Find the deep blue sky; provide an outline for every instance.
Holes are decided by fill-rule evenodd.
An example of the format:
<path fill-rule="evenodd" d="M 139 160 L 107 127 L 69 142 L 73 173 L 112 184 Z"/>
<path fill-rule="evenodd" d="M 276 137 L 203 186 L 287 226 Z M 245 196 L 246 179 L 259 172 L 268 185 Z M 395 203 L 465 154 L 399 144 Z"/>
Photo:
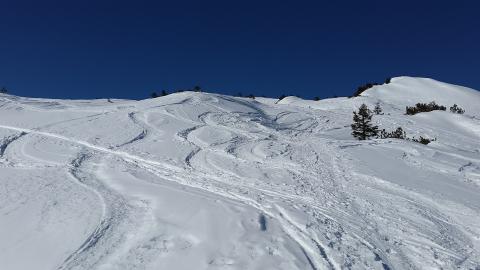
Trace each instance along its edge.
<path fill-rule="evenodd" d="M 476 1 L 374 1 L 135 1 L 48 1 L 0 0 L 0 86 L 4 85 L 14 94 L 26 96 L 64 98 L 89 98 L 108 97 L 142 99 L 154 90 L 188 88 L 198 84 L 208 91 L 234 94 L 238 92 L 278 97 L 282 93 L 298 95 L 309 98 L 315 96 L 350 95 L 359 84 L 372 81 L 384 82 L 385 77 L 403 75 L 427 77 L 480 89 L 480 3 Z"/>

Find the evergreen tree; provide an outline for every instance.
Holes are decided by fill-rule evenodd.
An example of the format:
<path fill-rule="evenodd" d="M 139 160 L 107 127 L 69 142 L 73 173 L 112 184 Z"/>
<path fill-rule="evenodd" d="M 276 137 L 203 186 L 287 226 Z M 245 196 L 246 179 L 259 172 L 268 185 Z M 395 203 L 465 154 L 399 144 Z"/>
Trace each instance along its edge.
<path fill-rule="evenodd" d="M 351 125 L 352 131 L 352 135 L 360 140 L 365 140 L 371 137 L 378 135 L 378 126 L 376 126 L 371 123 L 372 113 L 365 104 L 362 104 L 357 112 L 353 112 L 353 119 L 354 123 Z"/>
<path fill-rule="evenodd" d="M 152 97 L 150 98 L 155 98 L 159 97 L 157 93 L 156 92 L 152 92 L 150 96 Z"/>
<path fill-rule="evenodd" d="M 379 102 L 377 102 L 373 111 L 374 111 L 375 114 L 378 115 L 382 114 L 382 109 Z"/>
<path fill-rule="evenodd" d="M 196 86 L 193 88 L 194 92 L 202 92 L 202 90 L 200 86 Z"/>
<path fill-rule="evenodd" d="M 6 93 L 9 91 L 4 87 L 3 87 L 0 89 L 0 93 Z"/>

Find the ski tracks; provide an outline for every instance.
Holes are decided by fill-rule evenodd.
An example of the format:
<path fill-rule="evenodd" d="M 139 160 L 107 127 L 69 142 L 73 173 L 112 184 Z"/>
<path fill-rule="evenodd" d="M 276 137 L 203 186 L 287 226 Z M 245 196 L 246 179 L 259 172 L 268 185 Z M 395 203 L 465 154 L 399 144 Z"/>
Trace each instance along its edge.
<path fill-rule="evenodd" d="M 7 148 L 10 144 L 22 137 L 28 134 L 26 133 L 28 132 L 22 131 L 21 132 L 15 135 L 10 136 L 6 137 L 0 141 L 0 158 L 4 158 L 4 155 Z"/>
<path fill-rule="evenodd" d="M 115 147 L 119 148 L 133 143 L 144 139 L 147 137 L 148 131 L 144 126 L 135 116 L 136 112 L 130 112 L 129 114 L 128 112 L 128 117 L 135 125 L 139 126 L 142 130 L 140 133 L 133 138 L 128 141 L 118 145 Z"/>
<path fill-rule="evenodd" d="M 69 172 L 74 181 L 83 188 L 97 195 L 99 201 L 101 206 L 101 217 L 99 223 L 77 250 L 71 253 L 57 269 L 85 269 L 95 267 L 107 254 L 108 250 L 104 245 L 117 245 L 120 241 L 117 231 L 117 237 L 114 230 L 118 230 L 119 226 L 126 214 L 128 210 L 120 197 L 114 194 L 97 181 L 95 176 L 91 174 L 91 169 L 87 169 L 87 161 L 94 158 L 95 153 L 84 150 L 80 152 L 76 158 L 71 161 Z M 117 238 L 115 241 L 111 238 Z"/>
<path fill-rule="evenodd" d="M 192 149 L 179 166 L 138 156 L 118 148 L 138 142 L 150 143 L 147 139 L 159 132 L 145 120 L 140 120 L 135 116 L 142 111 L 129 112 L 127 117 L 142 130 L 138 135 L 114 148 L 103 147 L 88 142 L 38 130 L 1 125 L 0 127 L 19 133 L 3 139 L 0 145 L 0 156 L 4 155 L 8 145 L 28 133 L 71 142 L 83 148 L 68 166 L 72 179 L 84 189 L 97 195 L 101 208 L 101 217 L 81 245 L 69 255 L 58 269 L 87 269 L 118 265 L 115 261 L 124 263 L 130 269 L 140 268 L 141 261 L 150 259 L 141 255 L 143 243 L 151 245 L 145 234 L 145 223 L 155 223 L 147 200 L 134 202 L 108 185 L 107 175 L 98 175 L 96 165 L 103 160 L 116 160 L 126 164 L 122 169 L 130 167 L 157 175 L 159 182 L 167 180 L 239 202 L 260 212 L 262 231 L 269 232 L 265 217 L 271 218 L 267 221 L 278 223 L 287 236 L 297 243 L 306 260 L 306 266 L 315 269 L 349 269 L 364 268 L 377 269 L 416 268 L 402 242 L 389 234 L 396 230 L 381 230 L 397 224 L 395 202 L 403 203 L 406 209 L 414 209 L 416 214 L 435 226 L 435 235 L 429 240 L 439 246 L 435 251 L 438 256 L 454 257 L 454 265 L 461 268 L 472 265 L 467 253 L 473 249 L 462 245 L 471 245 L 461 230 L 451 224 L 451 220 L 433 205 L 421 206 L 419 198 L 407 197 L 397 190 L 379 189 L 372 192 L 379 197 L 368 197 L 362 194 L 365 188 L 375 189 L 375 179 L 362 179 L 348 163 L 353 159 L 333 141 L 314 134 L 322 127 L 317 120 L 321 115 L 283 106 L 284 111 L 275 110 L 232 98 L 220 98 L 225 101 L 238 103 L 254 111 L 242 113 L 226 111 L 215 105 L 197 110 L 197 118 L 188 119 L 187 113 L 171 113 L 162 105 L 159 111 L 182 122 L 181 128 L 173 135 L 176 140 L 189 145 Z M 255 170 L 272 172 L 271 176 L 253 176 L 244 172 L 238 172 L 215 160 L 226 158 L 244 166 L 245 170 Z M 233 135 L 229 140 L 204 140 L 203 127 Z M 404 219 L 414 225 L 404 227 L 408 230 L 418 230 L 427 234 L 422 227 L 425 223 L 417 223 Z M 122 257 L 127 251 L 139 257 L 129 263 Z M 276 185 L 264 180 L 281 176 L 284 183 Z M 124 235 L 135 228 L 143 228 L 129 238 Z M 383 205 L 381 200 L 393 200 Z M 147 110 L 156 110 L 153 106 Z"/>

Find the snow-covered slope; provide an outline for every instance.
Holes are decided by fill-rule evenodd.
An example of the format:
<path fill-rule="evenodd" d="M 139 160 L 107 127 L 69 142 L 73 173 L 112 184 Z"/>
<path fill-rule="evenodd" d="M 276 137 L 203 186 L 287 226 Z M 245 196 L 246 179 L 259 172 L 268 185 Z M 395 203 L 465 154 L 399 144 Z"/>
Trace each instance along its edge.
<path fill-rule="evenodd" d="M 255 100 L 214 94 L 185 92 L 143 101 L 115 100 L 72 101 L 23 98 L 7 95 L 0 95 L 0 269 L 328 269 L 474 269 L 480 266 L 480 93 L 474 90 L 420 78 L 400 77 L 385 85 L 375 86 L 358 97 L 329 99 L 316 102 L 289 97 L 279 102 L 263 98 Z M 350 136 L 351 113 L 363 103 L 372 106 L 379 101 L 386 114 L 374 116 L 374 122 L 389 131 L 401 125 L 409 136 L 437 137 L 437 141 L 427 145 L 396 139 L 357 141 Z M 404 116 L 405 106 L 434 101 L 448 107 L 456 103 L 467 111 L 462 115 L 440 111 Z"/>

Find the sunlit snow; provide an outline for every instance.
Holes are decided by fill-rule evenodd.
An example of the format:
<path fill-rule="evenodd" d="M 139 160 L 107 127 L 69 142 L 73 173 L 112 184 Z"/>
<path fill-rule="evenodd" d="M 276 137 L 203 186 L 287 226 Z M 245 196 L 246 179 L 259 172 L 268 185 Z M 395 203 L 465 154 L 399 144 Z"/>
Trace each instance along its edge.
<path fill-rule="evenodd" d="M 142 101 L 118 100 L 56 100 L 29 98 L 0 94 L 0 270 L 31 269 L 290 269 L 480 269 L 480 91 L 420 78 L 398 77 L 389 84 L 375 86 L 356 98 L 340 98 L 311 101 L 290 97 L 281 100 L 262 98 L 251 99 L 204 93 L 184 92 Z M 355 140 L 351 135 L 352 112 L 364 103 L 372 108 L 378 101 L 385 114 L 372 116 L 379 129 L 393 130 L 401 126 L 409 137 L 425 136 L 438 139 L 427 145 L 396 139 Z M 437 111 L 406 116 L 404 107 L 431 100 L 448 107 L 455 103 L 466 110 L 465 114 Z"/>

